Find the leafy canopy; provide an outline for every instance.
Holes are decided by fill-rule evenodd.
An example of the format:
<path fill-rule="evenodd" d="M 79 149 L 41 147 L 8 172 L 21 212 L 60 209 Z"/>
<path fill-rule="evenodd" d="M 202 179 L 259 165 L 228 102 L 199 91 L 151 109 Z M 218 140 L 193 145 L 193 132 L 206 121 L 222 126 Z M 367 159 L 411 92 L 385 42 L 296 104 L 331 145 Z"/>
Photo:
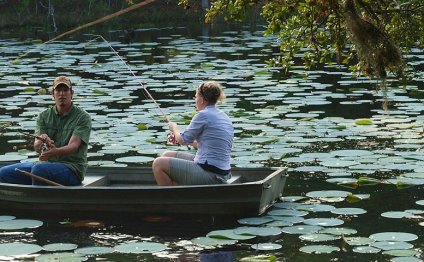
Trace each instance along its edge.
<path fill-rule="evenodd" d="M 210 22 L 219 17 L 223 17 L 225 20 L 242 21 L 255 10 L 261 10 L 260 13 L 267 23 L 266 35 L 276 35 L 280 41 L 280 54 L 272 59 L 271 64 L 282 67 L 288 70 L 293 64 L 294 56 L 302 52 L 302 57 L 305 67 L 309 68 L 320 63 L 330 63 L 335 62 L 348 65 L 357 64 L 350 69 L 359 70 L 370 77 L 386 78 L 388 71 L 399 77 L 404 75 L 406 62 L 401 57 L 415 47 L 423 48 L 424 41 L 424 2 L 420 0 L 271 0 L 264 1 L 254 0 L 211 0 L 205 16 L 206 22 Z M 196 6 L 197 0 L 180 0 L 180 4 L 186 6 Z"/>

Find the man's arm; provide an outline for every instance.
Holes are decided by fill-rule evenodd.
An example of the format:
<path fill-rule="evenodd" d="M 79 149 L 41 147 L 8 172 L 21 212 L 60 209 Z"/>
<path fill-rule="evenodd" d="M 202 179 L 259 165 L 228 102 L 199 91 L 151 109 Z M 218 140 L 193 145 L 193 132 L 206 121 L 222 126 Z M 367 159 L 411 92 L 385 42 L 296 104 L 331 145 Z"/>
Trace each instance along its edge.
<path fill-rule="evenodd" d="M 46 161 L 53 157 L 68 155 L 75 153 L 78 149 L 82 142 L 82 140 L 77 136 L 71 136 L 71 137 L 67 145 L 57 148 L 53 144 L 51 148 L 40 155 L 39 158 L 40 161 Z"/>

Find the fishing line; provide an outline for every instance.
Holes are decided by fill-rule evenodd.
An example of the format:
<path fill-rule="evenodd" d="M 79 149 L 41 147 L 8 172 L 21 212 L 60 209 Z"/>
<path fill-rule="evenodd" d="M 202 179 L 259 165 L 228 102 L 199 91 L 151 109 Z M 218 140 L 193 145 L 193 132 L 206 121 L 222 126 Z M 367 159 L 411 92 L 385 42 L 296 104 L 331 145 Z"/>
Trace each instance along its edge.
<path fill-rule="evenodd" d="M 143 83 L 139 80 L 134 72 L 131 68 L 124 60 L 119 54 L 111 45 L 102 35 L 93 35 L 96 37 L 88 42 L 89 43 L 96 40 L 100 38 L 101 39 L 105 42 L 112 51 L 122 62 L 127 68 L 132 75 L 136 78 L 138 82 L 145 92 L 150 100 L 154 102 L 154 103 L 160 111 L 165 118 L 168 123 L 170 121 L 167 115 L 164 111 L 160 106 L 158 102 L 155 100 L 151 94 L 147 89 Z"/>

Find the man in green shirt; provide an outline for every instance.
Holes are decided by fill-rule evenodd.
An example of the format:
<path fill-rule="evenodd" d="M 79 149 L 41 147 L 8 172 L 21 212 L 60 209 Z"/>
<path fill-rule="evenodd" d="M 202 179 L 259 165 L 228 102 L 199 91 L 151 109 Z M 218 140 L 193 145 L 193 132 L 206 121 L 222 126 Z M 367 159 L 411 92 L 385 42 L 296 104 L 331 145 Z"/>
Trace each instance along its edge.
<path fill-rule="evenodd" d="M 44 183 L 23 174 L 15 169 L 22 170 L 63 185 L 79 185 L 83 179 L 87 168 L 87 155 L 89 138 L 91 130 L 91 118 L 89 114 L 81 108 L 73 104 L 72 99 L 74 92 L 70 79 L 65 76 L 59 76 L 54 80 L 51 93 L 55 101 L 55 105 L 45 110 L 39 114 L 36 123 L 34 147 L 36 151 L 40 153 L 38 162 L 21 163 L 10 165 L 0 168 L 0 182 L 4 183 L 27 184 L 42 184 Z"/>

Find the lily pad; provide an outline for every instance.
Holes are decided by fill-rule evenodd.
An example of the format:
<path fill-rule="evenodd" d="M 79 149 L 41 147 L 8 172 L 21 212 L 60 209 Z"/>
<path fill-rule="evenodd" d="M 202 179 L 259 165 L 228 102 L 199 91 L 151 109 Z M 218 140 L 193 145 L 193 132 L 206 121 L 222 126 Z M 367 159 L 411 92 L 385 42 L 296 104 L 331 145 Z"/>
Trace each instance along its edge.
<path fill-rule="evenodd" d="M 322 190 L 324 191 L 313 191 L 306 193 L 306 196 L 313 198 L 336 198 L 341 197 L 339 198 L 344 198 L 351 194 L 351 193 L 347 191 L 333 190 L 326 190 L 328 191 Z"/>
<path fill-rule="evenodd" d="M 312 254 L 328 254 L 333 252 L 340 251 L 340 248 L 336 247 L 337 246 L 323 245 L 308 245 L 310 246 L 305 246 L 300 248 L 299 250 L 302 252 Z"/>
<path fill-rule="evenodd" d="M 240 224 L 249 225 L 259 225 L 271 222 L 273 219 L 269 217 L 251 217 L 249 218 L 242 218 L 237 220 Z"/>
<path fill-rule="evenodd" d="M 168 247 L 167 246 L 161 243 L 149 242 L 144 241 L 142 242 L 138 242 L 122 244 L 115 246 L 114 249 L 119 252 L 124 253 L 140 254 L 141 253 L 152 253 L 159 252 L 164 250 Z"/>
<path fill-rule="evenodd" d="M 214 238 L 228 239 L 239 240 L 246 240 L 251 239 L 256 237 L 253 235 L 240 234 L 236 234 L 233 229 L 229 229 L 227 230 L 218 230 L 210 232 L 207 235 L 207 237 Z"/>
<path fill-rule="evenodd" d="M 352 249 L 352 251 L 356 253 L 369 254 L 375 254 L 380 252 L 382 250 L 375 247 L 369 246 L 358 246 Z"/>
<path fill-rule="evenodd" d="M 379 241 L 369 244 L 374 247 L 378 248 L 382 250 L 404 249 L 409 249 L 413 248 L 413 245 L 407 242 L 399 241 Z"/>
<path fill-rule="evenodd" d="M 340 236 L 333 235 L 320 233 L 314 233 L 316 234 L 312 234 L 300 235 L 299 237 L 301 240 L 313 242 L 318 242 L 333 241 L 341 238 L 340 237 Z"/>
<path fill-rule="evenodd" d="M 241 258 L 240 261 L 241 262 L 277 262 L 277 257 L 273 255 L 253 255 L 255 256 L 250 256 Z"/>
<path fill-rule="evenodd" d="M 349 245 L 354 246 L 361 246 L 368 245 L 376 241 L 370 238 L 364 237 L 346 237 L 342 239 Z"/>
<path fill-rule="evenodd" d="M 13 243 L 4 243 L 0 244 L 0 256 L 15 256 L 26 255 L 38 252 L 42 250 L 42 247 L 38 245 L 19 242 L 15 242 Z"/>
<path fill-rule="evenodd" d="M 319 231 L 319 233 L 329 234 L 338 235 L 342 235 L 346 236 L 356 234 L 357 232 L 357 230 L 349 228 L 336 228 L 331 227 L 327 228 L 323 228 L 325 229 Z"/>
<path fill-rule="evenodd" d="M 315 226 L 324 226 L 322 227 L 335 226 L 341 225 L 345 222 L 343 220 L 335 218 L 309 218 L 311 219 L 306 219 L 302 222 L 305 224 Z"/>
<path fill-rule="evenodd" d="M 85 255 L 99 255 L 112 253 L 114 252 L 114 248 L 110 247 L 98 246 L 91 246 L 89 247 L 79 248 L 74 251 L 75 253 Z"/>
<path fill-rule="evenodd" d="M 361 208 L 337 208 L 333 210 L 331 210 L 331 214 L 332 213 L 340 215 L 356 215 L 365 214 L 367 211 Z"/>
<path fill-rule="evenodd" d="M 228 245 L 232 245 L 236 244 L 237 240 L 231 239 L 225 239 L 206 237 L 198 237 L 191 240 L 194 244 L 206 247 L 212 247 Z"/>
<path fill-rule="evenodd" d="M 276 209 L 269 211 L 267 214 L 271 216 L 289 216 L 287 217 L 296 216 L 304 216 L 308 215 L 308 212 L 304 211 L 295 210 L 285 209 Z"/>
<path fill-rule="evenodd" d="M 252 244 L 251 247 L 256 250 L 267 251 L 273 250 L 277 250 L 282 248 L 282 245 L 274 243 L 259 243 L 255 244 Z"/>
<path fill-rule="evenodd" d="M 234 229 L 234 231 L 237 234 L 245 235 L 260 236 L 274 236 L 278 235 L 282 233 L 282 231 L 280 228 L 276 227 L 241 227 Z"/>
<path fill-rule="evenodd" d="M 285 227 L 281 228 L 284 233 L 293 234 L 310 234 L 318 232 L 322 229 L 324 228 L 320 226 L 310 225 L 294 225 L 296 226 Z"/>
<path fill-rule="evenodd" d="M 410 218 L 414 217 L 414 214 L 412 212 L 402 211 L 389 211 L 381 214 L 382 217 L 393 218 L 399 219 L 404 218 Z"/>
<path fill-rule="evenodd" d="M 407 242 L 416 240 L 419 237 L 416 235 L 411 233 L 399 232 L 381 232 L 383 233 L 379 233 L 373 234 L 369 236 L 370 238 L 375 240 L 376 241 L 403 241 Z"/>
<path fill-rule="evenodd" d="M 15 154 L 3 154 L 5 155 L 0 155 L 0 162 L 18 162 L 28 158 L 29 157 L 25 155 Z"/>
<path fill-rule="evenodd" d="M 35 256 L 35 261 L 38 262 L 50 262 L 55 261 L 74 262 L 82 262 L 87 260 L 89 259 L 81 254 L 79 254 L 68 252 L 59 252 L 61 253 L 43 254 L 36 257 Z"/>
<path fill-rule="evenodd" d="M 0 230 L 15 230 L 20 229 L 31 228 L 29 229 L 37 228 L 43 225 L 43 222 L 38 220 L 24 219 L 15 219 L 13 220 L 9 220 L 0 222 Z"/>
<path fill-rule="evenodd" d="M 17 217 L 13 216 L 3 215 L 4 216 L 0 216 L 0 222 L 5 221 L 7 221 L 15 219 Z"/>
<path fill-rule="evenodd" d="M 53 243 L 45 245 L 43 247 L 44 250 L 49 251 L 55 252 L 58 251 L 67 251 L 76 249 L 78 247 L 76 244 L 68 243 Z"/>
<path fill-rule="evenodd" d="M 383 252 L 382 253 L 382 254 L 387 255 L 399 257 L 411 257 L 416 256 L 416 257 L 420 256 L 421 253 L 416 250 L 408 249 L 398 249 L 400 250 L 394 249 L 390 249 L 392 250 L 387 250 Z"/>
<path fill-rule="evenodd" d="M 127 156 L 129 157 L 124 157 L 118 158 L 115 160 L 116 162 L 129 163 L 147 163 L 153 161 L 154 159 L 153 157 L 141 156 Z"/>
<path fill-rule="evenodd" d="M 419 258 L 415 257 L 395 257 L 390 260 L 390 262 L 422 262 L 424 261 Z"/>

